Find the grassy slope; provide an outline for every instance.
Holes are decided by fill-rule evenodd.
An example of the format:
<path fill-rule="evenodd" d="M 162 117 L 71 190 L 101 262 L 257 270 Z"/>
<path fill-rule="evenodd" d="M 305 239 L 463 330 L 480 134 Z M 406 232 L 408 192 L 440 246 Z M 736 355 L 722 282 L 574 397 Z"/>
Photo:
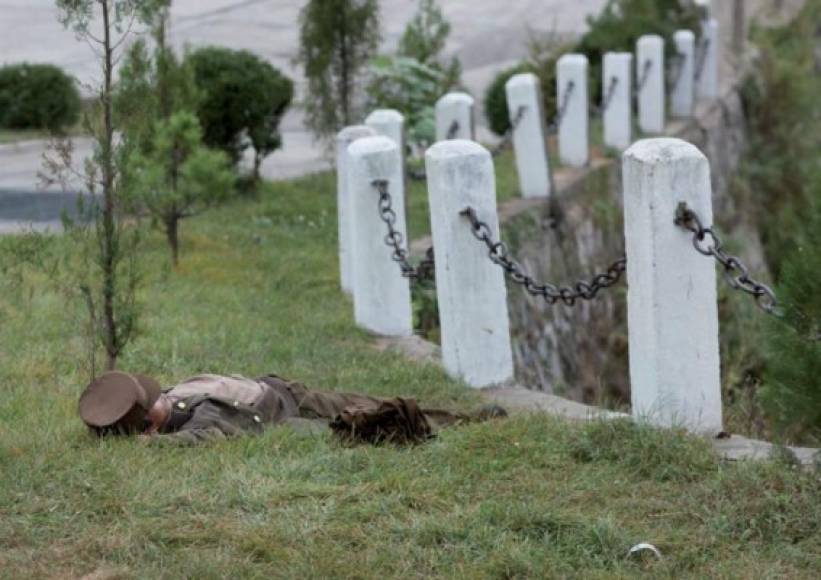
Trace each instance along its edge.
<path fill-rule="evenodd" d="M 703 442 L 621 424 L 580 427 L 537 416 L 457 429 L 418 449 L 342 448 L 326 436 L 300 436 L 284 428 L 265 435 L 186 450 L 150 448 L 136 441 L 96 441 L 87 435 L 75 414 L 76 399 L 85 379 L 80 324 L 60 298 L 31 277 L 22 287 L 0 295 L 0 578 L 74 577 L 107 567 L 127 578 L 314 577 L 633 577 L 645 569 L 660 577 L 813 577 L 821 565 L 821 491 L 817 474 L 801 474 L 781 464 L 720 466 Z M 433 367 L 412 364 L 396 356 L 371 352 L 369 336 L 353 327 L 350 302 L 338 291 L 333 177 L 322 175 L 295 182 L 268 185 L 260 201 L 241 201 L 184 224 L 183 266 L 171 273 L 161 236 L 152 233 L 146 248 L 147 278 L 142 334 L 122 359 L 122 368 L 145 371 L 167 382 L 201 371 L 236 372 L 254 375 L 273 371 L 328 388 L 413 395 L 444 406 L 471 407 L 477 398 Z M 664 561 L 641 563 L 624 559 L 629 546 L 641 541 L 654 542 L 665 555 Z M 419 185 L 411 197 L 413 237 L 425 229 Z M 510 195 L 512 170 L 508 157 L 499 172 L 504 195 Z"/>

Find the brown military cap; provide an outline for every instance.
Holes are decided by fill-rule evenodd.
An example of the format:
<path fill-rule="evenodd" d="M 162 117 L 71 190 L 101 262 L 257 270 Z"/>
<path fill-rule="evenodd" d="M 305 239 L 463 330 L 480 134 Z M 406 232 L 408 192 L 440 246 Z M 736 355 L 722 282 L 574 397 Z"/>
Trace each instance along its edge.
<path fill-rule="evenodd" d="M 114 371 L 105 373 L 90 383 L 81 396 L 79 403 L 79 413 L 82 419 L 89 427 L 102 428 L 112 426 L 125 417 L 137 406 L 145 411 L 149 411 L 159 397 L 161 390 L 160 386 L 155 380 L 140 374 L 130 374 Z"/>

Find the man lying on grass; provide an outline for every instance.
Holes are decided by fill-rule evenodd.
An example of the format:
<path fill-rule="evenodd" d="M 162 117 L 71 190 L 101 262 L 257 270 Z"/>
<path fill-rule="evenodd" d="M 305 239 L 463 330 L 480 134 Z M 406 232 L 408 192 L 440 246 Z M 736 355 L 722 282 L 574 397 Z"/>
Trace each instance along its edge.
<path fill-rule="evenodd" d="M 80 417 L 98 436 L 138 434 L 153 441 L 187 444 L 251 433 L 260 433 L 266 425 L 329 426 L 336 434 L 349 441 L 411 443 L 418 443 L 430 438 L 441 428 L 456 424 L 506 416 L 505 410 L 496 406 L 484 407 L 474 414 L 461 414 L 432 409 L 421 409 L 415 400 L 402 398 L 382 399 L 361 395 L 310 390 L 300 383 L 288 381 L 272 375 L 253 380 L 238 376 L 199 375 L 163 391 L 156 381 L 144 375 L 109 372 L 92 381 L 84 391 L 79 402 Z"/>

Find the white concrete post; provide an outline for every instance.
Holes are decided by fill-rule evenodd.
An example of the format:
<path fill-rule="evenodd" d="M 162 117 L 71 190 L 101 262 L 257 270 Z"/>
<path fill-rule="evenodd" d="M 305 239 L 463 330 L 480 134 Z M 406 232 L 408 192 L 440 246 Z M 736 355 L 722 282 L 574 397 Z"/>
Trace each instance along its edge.
<path fill-rule="evenodd" d="M 544 120 L 543 103 L 539 80 L 534 74 L 527 73 L 512 76 L 506 84 L 506 94 L 511 123 L 518 123 L 513 130 L 513 142 L 520 186 L 524 198 L 548 197 L 551 192 L 550 171 Z"/>
<path fill-rule="evenodd" d="M 395 229 L 404 235 L 407 250 L 407 233 L 405 211 L 403 169 L 398 147 L 392 139 L 382 136 L 361 138 L 349 145 L 349 191 L 352 222 L 352 250 L 354 310 L 356 323 L 363 328 L 382 335 L 393 336 L 406 336 L 412 334 L 411 298 L 409 280 L 402 277 L 398 264 L 392 260 L 390 248 L 385 245 L 386 226 L 380 218 L 378 190 L 373 186 L 374 180 L 387 180 L 392 200 L 392 208 L 396 215 Z"/>
<path fill-rule="evenodd" d="M 479 144 L 464 140 L 440 142 L 429 148 L 426 154 L 426 164 L 431 212 L 432 233 L 436 264 L 436 282 L 441 328 L 443 362 L 448 373 L 475 388 L 481 388 L 513 379 L 513 364 L 507 304 L 507 295 L 503 271 L 488 258 L 487 248 L 473 236 L 469 221 L 460 213 L 467 207 L 473 207 L 481 220 L 487 223 L 495 240 L 499 238 L 499 225 L 497 216 L 494 167 L 490 153 Z"/>
<path fill-rule="evenodd" d="M 382 135 L 391 138 L 398 145 L 404 168 L 406 147 L 405 132 L 405 118 L 400 112 L 392 109 L 379 109 L 372 112 L 365 120 L 365 125 L 373 129 L 377 135 Z"/>
<path fill-rule="evenodd" d="M 695 93 L 694 84 L 695 66 L 695 36 L 693 32 L 688 30 L 679 30 L 674 35 L 674 44 L 679 56 L 677 62 L 678 69 L 673 71 L 676 75 L 672 78 L 675 84 L 671 86 L 671 114 L 675 117 L 690 117 L 693 113 Z"/>
<path fill-rule="evenodd" d="M 566 54 L 557 60 L 557 103 L 559 119 L 558 134 L 559 156 L 561 163 L 575 167 L 584 167 L 589 161 L 589 110 L 588 87 L 588 58 L 580 54 Z"/>
<path fill-rule="evenodd" d="M 360 138 L 376 135 L 372 129 L 363 125 L 345 127 L 337 134 L 336 141 L 337 202 L 340 275 L 342 290 L 350 294 L 353 290 L 353 268 L 351 258 L 351 248 L 352 238 L 351 221 L 349 212 L 348 177 L 349 162 L 348 157 L 348 148 L 351 143 Z"/>
<path fill-rule="evenodd" d="M 449 139 L 461 139 L 474 140 L 474 117 L 475 101 L 473 97 L 466 93 L 454 92 L 445 95 L 439 99 L 435 106 L 436 128 L 436 141 L 443 141 Z"/>
<path fill-rule="evenodd" d="M 602 107 L 607 101 L 607 108 L 603 111 L 604 145 L 622 150 L 630 146 L 632 142 L 632 120 L 633 116 L 632 97 L 632 63 L 633 57 L 631 53 L 623 53 L 607 52 L 604 57 L 602 87 L 603 100 Z"/>
<path fill-rule="evenodd" d="M 719 97 L 718 74 L 720 42 L 719 33 L 719 25 L 716 19 L 712 18 L 705 21 L 702 25 L 703 35 L 699 43 L 699 49 L 697 58 L 702 60 L 697 60 L 696 77 L 697 94 L 699 98 L 710 99 Z"/>
<path fill-rule="evenodd" d="M 639 127 L 642 132 L 648 134 L 662 134 L 665 129 L 665 77 L 664 54 L 664 41 L 662 37 L 657 35 L 646 35 L 639 38 L 637 42 L 636 73 L 637 82 Z"/>
<path fill-rule="evenodd" d="M 683 426 L 697 432 L 716 433 L 722 431 L 722 410 L 719 353 L 717 297 L 715 263 L 694 250 L 691 233 L 673 224 L 678 203 L 684 202 L 697 214 L 705 225 L 713 223 L 709 161 L 695 146 L 678 139 L 660 138 L 639 141 L 624 153 L 623 164 L 626 248 L 627 252 L 629 351 L 632 407 L 634 416 L 661 426 Z"/>

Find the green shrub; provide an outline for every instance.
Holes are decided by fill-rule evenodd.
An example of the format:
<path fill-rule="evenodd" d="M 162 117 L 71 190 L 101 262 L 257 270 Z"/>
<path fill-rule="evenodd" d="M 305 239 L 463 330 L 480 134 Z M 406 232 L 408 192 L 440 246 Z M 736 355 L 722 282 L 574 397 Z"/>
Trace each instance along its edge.
<path fill-rule="evenodd" d="M 445 74 L 412 58 L 404 57 L 379 56 L 371 62 L 366 92 L 368 94 L 367 105 L 368 109 L 385 108 L 397 110 L 405 116 L 409 142 L 423 147 L 435 140 L 434 104 L 439 97 L 448 90 Z"/>
<path fill-rule="evenodd" d="M 197 88 L 203 94 L 197 112 L 204 134 L 204 141 L 207 146 L 224 150 L 235 163 L 240 160 L 245 150 L 252 145 L 255 151 L 255 177 L 265 156 L 281 147 L 279 124 L 293 98 L 293 82 L 268 63 L 247 51 L 238 51 L 217 47 L 207 47 L 189 54 L 186 58 L 193 67 Z"/>
<path fill-rule="evenodd" d="M 797 248 L 784 262 L 779 294 L 784 310 L 786 322 L 772 321 L 769 337 L 768 371 L 761 402 L 781 434 L 791 439 L 802 438 L 821 442 L 821 298 L 818 293 L 821 283 L 821 272 L 817 269 L 821 261 L 821 183 L 816 182 L 816 201 Z"/>
<path fill-rule="evenodd" d="M 609 0 L 602 12 L 588 18 L 588 30 L 579 41 L 574 50 L 587 56 L 590 62 L 590 94 L 595 103 L 601 99 L 601 80 L 603 55 L 609 51 L 634 52 L 636 41 L 644 34 L 658 34 L 665 38 L 665 46 L 669 56 L 674 49 L 672 37 L 676 30 L 688 29 L 699 35 L 701 30 L 699 11 L 691 0 Z"/>
<path fill-rule="evenodd" d="M 485 114 L 489 126 L 494 133 L 502 136 L 510 127 L 510 121 L 506 98 L 505 85 L 510 78 L 516 74 L 531 72 L 539 78 L 546 120 L 549 124 L 556 113 L 556 82 L 555 69 L 558 56 L 569 47 L 562 44 L 551 34 L 544 38 L 531 37 L 528 42 L 529 57 L 520 63 L 497 74 L 485 94 Z"/>
<path fill-rule="evenodd" d="M 526 73 L 535 73 L 534 69 L 528 62 L 523 62 L 517 65 L 499 72 L 486 90 L 484 98 L 485 115 L 490 129 L 498 135 L 502 135 L 510 128 L 510 124 L 509 110 L 507 104 L 505 86 L 509 79 L 517 74 Z"/>
<path fill-rule="evenodd" d="M 0 126 L 10 129 L 45 129 L 53 131 L 59 131 L 71 126 L 78 121 L 81 111 L 81 97 L 73 79 L 59 68 L 51 65 L 27 64 L 23 63 L 0 68 Z"/>

